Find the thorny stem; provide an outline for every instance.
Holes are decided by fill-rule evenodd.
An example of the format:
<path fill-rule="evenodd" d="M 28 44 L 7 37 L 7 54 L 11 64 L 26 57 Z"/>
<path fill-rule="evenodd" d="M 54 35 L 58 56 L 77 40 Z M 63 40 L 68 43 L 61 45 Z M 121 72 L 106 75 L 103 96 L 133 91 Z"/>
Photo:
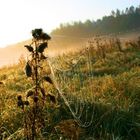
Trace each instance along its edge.
<path fill-rule="evenodd" d="M 36 86 L 32 89 L 31 88 L 32 93 L 28 92 L 27 93 L 27 98 L 31 96 L 32 96 L 33 100 L 33 104 L 32 104 L 29 112 L 29 116 L 26 116 L 25 117 L 25 121 L 24 119 L 25 125 L 25 129 L 28 131 L 27 129 L 29 129 L 29 133 L 25 133 L 27 140 L 35 140 L 38 134 L 38 124 L 42 123 L 42 121 L 40 121 L 40 119 L 37 113 L 39 113 L 38 109 L 40 109 L 40 105 L 38 101 L 39 94 L 40 88 L 40 83 L 39 81 L 40 77 L 39 68 L 42 68 L 39 65 L 41 60 L 43 60 L 43 58 L 41 58 L 42 54 L 43 54 L 44 50 L 47 46 L 46 44 L 43 44 L 45 40 L 49 40 L 51 38 L 48 35 L 42 32 L 42 29 L 36 29 L 32 31 L 32 33 L 33 39 L 31 44 L 25 46 L 30 53 L 31 51 L 31 61 L 28 62 L 32 62 L 29 64 L 27 63 L 25 68 L 27 77 L 31 77 L 33 82 L 34 83 L 32 84 Z M 28 126 L 27 123 L 28 123 L 26 119 L 28 117 L 29 117 L 30 124 Z M 29 105 L 29 102 L 27 101 L 28 104 L 25 104 L 25 105 Z M 24 108 L 24 104 L 22 104 L 22 105 Z M 41 36 L 44 35 L 46 36 Z M 20 104 L 19 106 L 21 106 Z M 41 115 L 40 113 L 39 115 Z"/>
<path fill-rule="evenodd" d="M 33 109 L 33 116 L 32 129 L 32 135 L 31 140 L 34 140 L 35 138 L 36 133 L 35 126 L 36 113 L 36 109 L 34 107 Z"/>
<path fill-rule="evenodd" d="M 24 133 L 25 133 L 27 137 L 26 136 L 27 140 L 29 140 L 28 128 L 26 119 L 27 117 L 26 118 L 26 113 L 23 109 L 23 111 L 25 114 L 24 118 L 24 122 L 26 130 L 26 132 L 24 129 Z"/>
<path fill-rule="evenodd" d="M 37 96 L 38 88 L 38 58 L 37 45 L 36 40 L 35 43 L 35 96 Z"/>
<path fill-rule="evenodd" d="M 35 40 L 35 67 L 34 65 L 35 73 L 35 92 L 34 97 L 35 99 L 38 93 L 38 58 L 37 47 L 37 43 Z M 33 113 L 33 118 L 32 131 L 32 140 L 34 140 L 36 133 L 35 125 L 36 115 L 37 106 L 37 102 L 34 102 Z"/>

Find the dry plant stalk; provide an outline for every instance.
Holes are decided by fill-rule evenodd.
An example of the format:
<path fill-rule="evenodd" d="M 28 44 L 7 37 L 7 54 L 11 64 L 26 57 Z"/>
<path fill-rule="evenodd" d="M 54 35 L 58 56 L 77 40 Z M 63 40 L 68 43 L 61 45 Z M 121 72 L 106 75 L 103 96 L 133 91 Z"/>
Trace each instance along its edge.
<path fill-rule="evenodd" d="M 27 45 L 23 46 L 30 52 L 30 60 L 29 58 L 26 64 L 25 69 L 26 76 L 32 80 L 34 86 L 33 88 L 28 90 L 26 94 L 26 100 L 24 100 L 23 101 L 22 96 L 19 95 L 18 98 L 18 106 L 23 110 L 24 116 L 24 124 L 25 136 L 27 140 L 32 140 L 36 139 L 41 131 L 41 129 L 45 126 L 45 122 L 43 114 L 44 104 L 45 101 L 47 97 L 50 99 L 51 103 L 56 103 L 56 101 L 55 96 L 48 93 L 46 95 L 46 92 L 43 86 L 42 87 L 42 83 L 46 81 L 47 82 L 51 84 L 53 84 L 53 82 L 49 76 L 50 75 L 42 75 L 42 71 L 43 67 L 42 65 L 44 61 L 47 61 L 47 57 L 44 54 L 45 49 L 48 47 L 48 40 L 52 39 L 51 38 L 48 34 L 44 33 L 42 29 L 36 29 L 32 30 L 32 37 L 33 35 L 32 43 L 29 45 Z"/>

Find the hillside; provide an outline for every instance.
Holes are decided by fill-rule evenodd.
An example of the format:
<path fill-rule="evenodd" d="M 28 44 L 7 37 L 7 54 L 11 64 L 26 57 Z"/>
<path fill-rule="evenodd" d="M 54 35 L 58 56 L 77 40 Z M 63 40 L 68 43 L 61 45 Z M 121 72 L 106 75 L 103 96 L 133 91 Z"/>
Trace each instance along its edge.
<path fill-rule="evenodd" d="M 73 37 L 67 36 L 58 36 L 52 35 L 52 39 L 53 40 L 49 41 L 49 47 L 47 51 L 48 55 L 51 56 L 59 55 L 70 51 L 73 52 L 80 48 L 80 49 L 84 47 L 91 38 L 92 37 L 88 38 Z M 3 66 L 7 65 L 11 65 L 17 63 L 20 58 L 20 57 L 24 56 L 26 59 L 28 54 L 25 48 L 24 49 L 24 45 L 30 44 L 31 41 L 29 40 L 25 41 L 23 41 L 16 44 L 10 45 L 5 48 L 0 48 L 0 67 Z M 120 38 L 122 42 L 125 41 L 133 40 L 138 39 L 136 38 L 140 36 L 140 31 L 139 30 L 135 31 L 131 31 L 126 33 L 117 34 L 119 35 L 116 36 Z"/>
<path fill-rule="evenodd" d="M 25 56 L 26 54 L 27 53 L 25 48 L 24 47 L 25 44 L 29 42 L 30 41 L 24 41 L 19 43 L 11 45 L 10 45 L 4 48 L 0 48 L 0 61 L 1 59 L 0 63 L 0 67 L 3 66 L 8 65 L 12 65 L 18 62 L 18 61 L 21 56 Z"/>
<path fill-rule="evenodd" d="M 10 45 L 4 48 L 0 48 L 0 67 L 7 65 L 12 65 L 16 63 L 17 63 L 20 58 L 20 57 L 24 57 L 27 58 L 28 53 L 25 47 L 23 46 L 31 43 L 31 40 L 26 40 L 28 41 L 23 41 L 16 44 Z M 85 44 L 87 40 L 88 39 L 84 40 L 83 40 L 79 42 L 80 41 L 76 39 L 78 38 L 73 39 L 78 41 L 76 41 L 73 43 L 71 39 L 70 38 L 68 42 L 66 38 L 64 40 L 64 38 L 52 36 L 52 40 L 48 42 L 50 43 L 48 44 L 49 48 L 47 49 L 47 53 L 48 55 L 53 57 L 53 56 L 57 55 L 71 51 L 75 51 L 78 48 L 82 46 L 82 44 Z"/>
<path fill-rule="evenodd" d="M 39 135 L 39 139 L 68 139 L 79 140 L 92 139 L 111 140 L 115 139 L 124 140 L 138 140 L 140 136 L 140 86 L 140 41 L 128 42 L 125 46 L 114 41 L 109 44 L 106 41 L 104 45 L 102 40 L 98 37 L 95 41 L 99 41 L 98 49 L 95 49 L 91 43 L 88 48 L 84 48 L 79 52 L 69 53 L 56 57 L 50 58 L 51 66 L 53 70 L 52 76 L 53 80 L 57 83 L 60 90 L 54 90 L 52 86 L 48 84 L 44 84 L 45 87 L 56 96 L 60 94 L 57 98 L 57 104 L 55 105 L 47 103 L 50 102 L 46 99 L 44 105 L 44 111 L 42 116 L 45 116 L 45 124 L 38 135 Z M 16 139 L 25 139 L 24 135 L 25 133 L 23 123 L 25 121 L 23 117 L 28 111 L 28 107 L 23 110 L 17 107 L 17 96 L 21 94 L 25 100 L 26 98 L 26 91 L 32 88 L 32 84 L 31 79 L 26 77 L 23 70 L 25 64 L 24 60 L 16 65 L 0 69 L 0 111 L 0 139 Z M 48 65 L 45 64 L 44 70 L 48 70 Z M 105 45 L 104 49 L 99 47 Z M 123 49 L 119 49 L 121 45 Z M 63 92 L 62 96 L 59 92 Z"/>

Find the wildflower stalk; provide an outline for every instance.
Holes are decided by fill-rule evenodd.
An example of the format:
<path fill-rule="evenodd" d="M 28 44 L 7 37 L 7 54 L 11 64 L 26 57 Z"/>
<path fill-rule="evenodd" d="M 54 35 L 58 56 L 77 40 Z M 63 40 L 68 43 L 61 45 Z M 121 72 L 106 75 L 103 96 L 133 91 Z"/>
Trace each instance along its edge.
<path fill-rule="evenodd" d="M 44 77 L 39 73 L 40 71 L 41 63 L 39 63 L 48 57 L 45 57 L 43 53 L 44 53 L 45 48 L 47 48 L 47 41 L 51 39 L 50 36 L 43 32 L 42 29 L 33 29 L 32 32 L 33 39 L 31 45 L 24 45 L 31 54 L 31 58 L 27 62 L 25 69 L 26 76 L 32 80 L 34 85 L 34 88 L 30 89 L 27 93 L 25 102 L 20 95 L 18 98 L 18 106 L 22 108 L 24 112 L 24 126 L 25 126 L 24 128 L 26 133 L 25 133 L 27 140 L 35 140 L 36 137 L 37 139 L 38 131 L 40 130 L 39 126 L 42 124 L 44 124 L 43 121 L 44 121 L 42 117 L 43 117 L 42 115 L 43 107 L 42 102 L 44 102 L 44 99 L 46 95 L 45 93 L 45 89 L 41 87 L 41 83 L 42 81 L 41 77 Z M 30 96 L 32 100 L 31 103 L 27 100 Z M 26 112 L 26 106 L 29 106 L 29 108 Z M 44 91 L 43 95 L 42 96 L 42 91 Z M 32 45 L 34 46 L 31 46 Z"/>

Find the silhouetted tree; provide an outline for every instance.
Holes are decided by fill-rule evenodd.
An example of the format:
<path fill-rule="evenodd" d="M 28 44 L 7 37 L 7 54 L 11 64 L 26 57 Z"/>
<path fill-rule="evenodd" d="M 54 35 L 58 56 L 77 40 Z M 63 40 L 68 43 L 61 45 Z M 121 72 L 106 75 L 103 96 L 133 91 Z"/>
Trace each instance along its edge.
<path fill-rule="evenodd" d="M 119 17 L 121 14 L 120 10 L 118 8 L 116 11 L 116 17 Z"/>
<path fill-rule="evenodd" d="M 118 9 L 115 11 L 112 10 L 110 16 L 105 16 L 101 19 L 99 19 L 95 22 L 90 21 L 92 20 L 86 20 L 85 22 L 77 21 L 79 22 L 74 22 L 71 24 L 61 24 L 60 27 L 52 31 L 52 35 L 55 34 L 71 36 L 84 37 L 88 37 L 96 35 L 110 34 L 115 33 L 123 32 L 134 29 L 135 28 L 140 28 L 140 6 L 139 6 L 135 8 L 134 6 L 129 6 L 131 7 L 127 8 L 126 9 L 121 11 Z"/>
<path fill-rule="evenodd" d="M 111 16 L 115 17 L 116 14 L 114 10 L 111 11 Z"/>

